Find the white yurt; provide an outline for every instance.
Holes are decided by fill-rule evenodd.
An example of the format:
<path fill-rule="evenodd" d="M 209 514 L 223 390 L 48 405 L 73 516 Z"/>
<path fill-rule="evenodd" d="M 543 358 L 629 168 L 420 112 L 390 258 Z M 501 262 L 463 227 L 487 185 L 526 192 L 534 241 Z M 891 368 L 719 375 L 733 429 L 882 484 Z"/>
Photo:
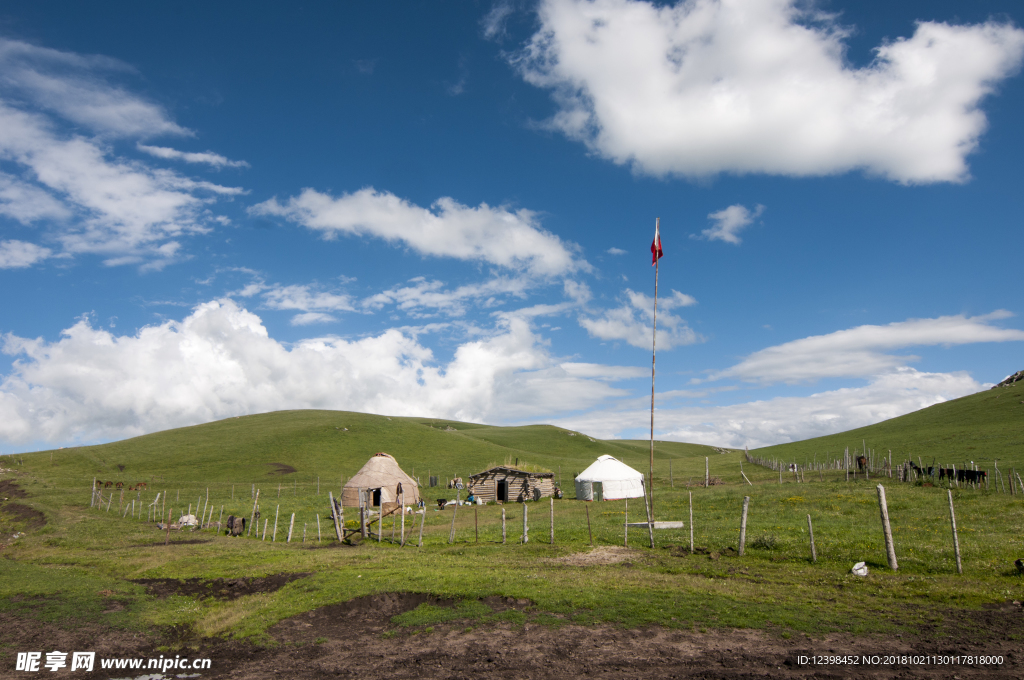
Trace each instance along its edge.
<path fill-rule="evenodd" d="M 602 455 L 590 466 L 575 478 L 576 498 L 582 500 L 615 500 L 644 497 L 643 474 L 626 465 L 610 455 Z"/>

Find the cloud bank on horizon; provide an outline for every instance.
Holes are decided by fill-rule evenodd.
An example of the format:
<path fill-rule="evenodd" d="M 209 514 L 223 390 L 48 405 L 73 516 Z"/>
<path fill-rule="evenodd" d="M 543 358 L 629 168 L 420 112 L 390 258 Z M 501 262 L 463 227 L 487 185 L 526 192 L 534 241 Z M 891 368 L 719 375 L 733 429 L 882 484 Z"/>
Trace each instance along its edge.
<path fill-rule="evenodd" d="M 554 413 L 589 412 L 553 418 L 557 423 L 609 439 L 636 426 L 644 407 L 615 382 L 648 376 L 646 368 L 572 362 L 553 356 L 527 320 L 513 315 L 500 318 L 480 339 L 462 342 L 445 364 L 417 339 L 420 332 L 440 329 L 390 329 L 379 335 L 351 341 L 331 336 L 308 338 L 290 346 L 271 338 L 260 318 L 229 298 L 201 304 L 186 318 L 144 328 L 133 336 L 118 336 L 82 318 L 53 343 L 6 334 L 1 351 L 16 358 L 13 371 L 0 382 L 0 437 L 10 442 L 90 440 L 120 438 L 239 415 L 301 408 L 349 410 L 403 416 L 424 416 L 476 422 L 528 422 Z M 989 323 L 1007 318 L 1005 311 L 983 316 L 909 320 L 883 327 L 865 326 L 766 348 L 708 379 L 736 378 L 765 382 L 817 379 L 838 374 L 867 380 L 865 386 L 721 407 L 658 408 L 659 437 L 730 446 L 759 446 L 855 428 L 976 391 L 984 387 L 966 373 L 921 373 L 905 364 L 914 358 L 883 355 L 876 350 L 940 344 L 1022 341 L 1024 331 L 1000 328 Z M 826 354 L 835 357 L 835 364 L 813 360 Z"/>
<path fill-rule="evenodd" d="M 852 64 L 847 47 L 853 30 L 811 4 L 787 0 L 690 0 L 658 5 L 640 0 L 540 0 L 528 31 L 515 32 L 516 6 L 501 2 L 470 23 L 465 44 L 488 50 L 486 60 L 462 54 L 445 75 L 416 73 L 437 95 L 418 98 L 391 60 L 372 54 L 347 54 L 357 85 L 309 64 L 314 93 L 268 74 L 259 93 L 226 87 L 245 78 L 205 74 L 241 103 L 227 122 L 198 106 L 176 115 L 200 98 L 172 86 L 181 73 L 171 54 L 149 73 L 139 73 L 109 37 L 109 56 L 88 55 L 0 36 L 0 270 L 7 296 L 0 317 L 0 351 L 11 363 L 0 367 L 0 448 L 100 442 L 234 416 L 283 409 L 336 409 L 503 424 L 550 422 L 601 437 L 637 436 L 649 421 L 653 293 L 646 205 L 676 213 L 661 223 L 665 247 L 658 301 L 657 438 L 730 446 L 763 446 L 855 428 L 983 389 L 989 366 L 956 348 L 1008 348 L 1024 339 L 1014 320 L 1019 300 L 985 279 L 990 253 L 955 268 L 948 263 L 996 241 L 1000 256 L 1020 243 L 1014 198 L 993 176 L 1018 186 L 1020 144 L 1004 130 L 1000 149 L 982 149 L 991 118 L 982 107 L 1019 82 L 1024 32 L 1008 19 L 959 24 L 919 20 L 909 36 L 880 41 L 867 64 Z M 862 230 L 871 248 L 889 247 L 903 259 L 877 267 L 891 282 L 862 294 L 842 284 L 850 261 L 862 266 L 842 232 Z M 334 138 L 295 110 L 316 111 L 332 87 L 342 93 L 329 110 L 347 117 Z M 515 110 L 525 90 L 556 111 Z M 835 279 L 801 271 L 821 260 L 836 260 Z M 483 81 L 498 94 L 493 109 L 479 108 Z M 976 180 L 968 160 L 1000 158 Z M 841 228 L 830 223 L 867 205 L 878 205 Z M 405 108 L 373 109 L 399 90 Z M 433 54 L 410 46 L 408 70 Z M 870 232 L 871 221 L 884 219 L 887 231 Z"/>

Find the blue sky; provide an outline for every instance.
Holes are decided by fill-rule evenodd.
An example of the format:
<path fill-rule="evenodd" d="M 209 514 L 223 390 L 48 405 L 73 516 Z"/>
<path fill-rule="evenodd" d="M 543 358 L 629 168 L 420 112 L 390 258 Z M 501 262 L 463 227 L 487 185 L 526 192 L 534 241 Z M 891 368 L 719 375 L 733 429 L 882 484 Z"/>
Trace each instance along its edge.
<path fill-rule="evenodd" d="M 507 424 L 548 422 L 602 437 L 646 437 L 649 420 L 653 270 L 648 249 L 659 217 L 665 252 L 660 269 L 656 438 L 755 447 L 841 431 L 980 390 L 1022 367 L 1020 269 L 1022 197 L 1024 12 L 1017 2 L 908 3 L 703 0 L 683 3 L 547 0 L 542 2 L 357 4 L 105 3 L 102 11 L 76 3 L 38 2 L 0 8 L 0 453 L 104 441 L 237 415 L 293 408 L 329 408 Z"/>

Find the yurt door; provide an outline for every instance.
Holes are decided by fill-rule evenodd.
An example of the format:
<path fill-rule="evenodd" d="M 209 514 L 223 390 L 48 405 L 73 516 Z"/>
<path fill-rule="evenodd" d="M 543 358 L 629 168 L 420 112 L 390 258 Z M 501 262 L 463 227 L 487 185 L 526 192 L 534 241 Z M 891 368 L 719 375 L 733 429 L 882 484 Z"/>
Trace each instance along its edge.
<path fill-rule="evenodd" d="M 603 482 L 595 481 L 592 484 L 592 493 L 594 501 L 603 501 Z"/>
<path fill-rule="evenodd" d="M 497 482 L 497 500 L 504 502 L 508 502 L 508 484 L 506 480 L 502 480 Z"/>
<path fill-rule="evenodd" d="M 381 505 L 381 488 L 371 490 L 373 493 L 373 498 L 372 505 L 378 507 Z"/>

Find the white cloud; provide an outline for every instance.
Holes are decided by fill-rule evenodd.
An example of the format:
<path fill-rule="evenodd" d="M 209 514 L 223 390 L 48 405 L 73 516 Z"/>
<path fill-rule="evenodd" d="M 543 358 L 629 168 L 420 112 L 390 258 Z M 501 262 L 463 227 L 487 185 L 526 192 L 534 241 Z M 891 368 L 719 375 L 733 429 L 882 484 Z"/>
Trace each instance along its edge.
<path fill-rule="evenodd" d="M 24 223 L 47 220 L 47 240 L 60 245 L 66 255 L 89 253 L 103 256 L 107 265 L 137 263 L 155 269 L 182 257 L 180 238 L 209 231 L 218 219 L 207 209 L 214 196 L 237 196 L 243 190 L 189 178 L 112 155 L 109 138 L 189 133 L 166 117 L 162 109 L 103 79 L 111 71 L 127 71 L 122 63 L 100 57 L 87 57 L 0 39 L 0 158 L 19 170 L 18 176 L 0 176 L 0 212 Z M 97 137 L 84 136 L 82 127 L 92 129 Z"/>
<path fill-rule="evenodd" d="M 802 397 L 783 397 L 719 407 L 659 408 L 655 411 L 655 438 L 740 448 L 747 446 L 753 448 L 822 436 L 861 427 L 979 391 L 984 387 L 966 373 L 923 373 L 907 367 L 872 379 L 867 386 L 838 389 Z M 555 424 L 603 438 L 621 436 L 649 427 L 650 410 L 641 409 L 627 410 L 595 410 L 582 416 L 557 419 Z"/>
<path fill-rule="evenodd" d="M 202 152 L 183 152 L 172 148 L 143 145 L 139 143 L 136 148 L 155 157 L 172 160 L 181 160 L 185 162 L 206 164 L 218 169 L 225 167 L 239 168 L 251 166 L 245 161 L 233 161 L 223 156 L 210 151 Z"/>
<path fill-rule="evenodd" d="M 573 377 L 594 378 L 613 381 L 640 378 L 650 375 L 650 370 L 642 367 L 620 366 L 612 366 L 599 364 L 566 362 L 559 366 Z"/>
<path fill-rule="evenodd" d="M 628 251 L 614 247 L 613 247 L 605 251 L 609 254 L 614 255 L 624 255 L 628 253 Z"/>
<path fill-rule="evenodd" d="M 721 240 L 738 246 L 741 242 L 738 232 L 751 223 L 764 212 L 764 205 L 757 205 L 752 212 L 743 205 L 736 204 L 708 215 L 709 219 L 714 220 L 716 224 L 712 227 L 702 231 L 703 237 L 709 240 Z"/>
<path fill-rule="evenodd" d="M 392 305 L 415 316 L 427 316 L 439 311 L 454 316 L 462 316 L 466 313 L 467 305 L 471 303 L 477 308 L 489 308 L 498 305 L 501 300 L 509 296 L 524 298 L 531 286 L 531 282 L 521 277 L 495 277 L 484 282 L 464 285 L 452 290 L 446 289 L 443 282 L 435 280 L 428 280 L 424 277 L 416 277 L 407 282 L 413 285 L 397 286 L 364 299 L 360 304 L 364 309 L 378 310 L 387 305 Z"/>
<path fill-rule="evenodd" d="M 262 307 L 267 309 L 302 312 L 292 317 L 290 325 L 299 326 L 338 321 L 336 317 L 329 312 L 356 311 L 354 298 L 346 293 L 325 291 L 317 284 L 295 284 L 291 285 L 267 284 L 255 271 L 245 268 L 233 268 L 233 270 L 252 275 L 254 279 L 240 289 L 227 293 L 228 298 L 240 297 L 247 298 L 262 296 Z"/>
<path fill-rule="evenodd" d="M 541 27 L 513 61 L 528 82 L 551 90 L 559 109 L 549 124 L 604 157 L 652 175 L 706 176 L 722 172 L 817 176 L 859 169 L 904 183 L 959 182 L 969 176 L 965 157 L 975 149 L 988 121 L 979 106 L 999 82 L 1018 70 L 1024 50 L 1024 30 L 994 20 L 974 26 L 919 21 L 913 36 L 880 44 L 870 65 L 853 69 L 845 59 L 847 31 L 835 19 L 798 0 L 690 0 L 662 6 L 636 0 L 544 0 L 538 10 Z"/>
<path fill-rule="evenodd" d="M 423 255 L 484 262 L 537 276 L 552 276 L 590 269 L 590 265 L 578 255 L 578 248 L 541 229 L 533 212 L 523 209 L 514 212 L 504 207 L 493 208 L 484 203 L 474 209 L 447 197 L 439 198 L 428 210 L 388 193 L 366 188 L 337 198 L 309 189 L 281 204 L 275 198 L 250 208 L 252 214 L 278 216 L 320 232 L 328 239 L 343 235 L 376 237 L 392 243 L 400 243 Z"/>
<path fill-rule="evenodd" d="M 52 252 L 50 249 L 26 242 L 15 240 L 0 241 L 0 269 L 25 268 L 51 256 Z"/>
<path fill-rule="evenodd" d="M 635 347 L 650 348 L 653 334 L 652 326 L 654 311 L 652 298 L 626 288 L 627 302 L 617 308 L 606 310 L 597 318 L 582 316 L 577 321 L 593 337 L 604 340 L 622 340 Z M 669 295 L 659 298 L 657 348 L 666 350 L 679 346 L 701 342 L 703 338 L 690 329 L 684 320 L 668 311 L 675 308 L 693 305 L 697 301 L 692 297 L 674 290 Z"/>
<path fill-rule="evenodd" d="M 191 135 L 190 131 L 174 123 L 160 107 L 111 83 L 106 77 L 135 71 L 130 66 L 112 58 L 94 55 L 80 55 L 32 45 L 21 41 L 0 38 L 0 71 L 3 75 L 1 88 L 20 99 L 30 101 L 34 106 L 52 111 L 61 117 L 105 136 L 128 137 L 170 134 L 177 135 Z"/>
<path fill-rule="evenodd" d="M 337 318 L 329 314 L 318 312 L 307 312 L 295 315 L 289 323 L 294 326 L 302 326 L 317 323 L 337 322 Z"/>
<path fill-rule="evenodd" d="M 491 9 L 481 20 L 481 25 L 485 38 L 490 39 L 504 36 L 506 32 L 506 23 L 514 10 L 512 3 L 507 0 L 500 0 L 493 5 Z"/>
<path fill-rule="evenodd" d="M 292 285 L 288 286 L 274 285 L 263 292 L 264 304 L 267 308 L 279 310 L 324 311 L 354 311 L 352 298 L 348 295 L 315 290 L 312 285 Z"/>
<path fill-rule="evenodd" d="M 395 329 L 356 341 L 332 337 L 313 338 L 286 345 L 270 337 L 260 318 L 227 299 L 201 304 L 185 319 L 144 328 L 133 336 L 117 336 L 81 318 L 55 342 L 5 335 L 2 350 L 16 357 L 11 373 L 0 382 L 0 440 L 11 443 L 31 441 L 63 442 L 118 438 L 237 415 L 284 409 L 317 408 L 438 417 L 481 422 L 503 422 L 592 407 L 608 398 L 625 394 L 601 380 L 581 376 L 602 374 L 601 368 L 565 370 L 550 355 L 524 319 L 506 318 L 482 338 L 458 345 L 451 360 L 441 365 L 414 336 Z M 605 371 L 615 380 L 616 366 Z"/>
<path fill-rule="evenodd" d="M 1024 331 L 996 327 L 990 322 L 1012 317 L 1009 312 L 999 310 L 990 314 L 972 317 L 961 315 L 924 319 L 912 319 L 882 326 L 865 325 L 824 335 L 804 338 L 761 350 L 750 355 L 734 366 L 710 375 L 709 379 L 733 378 L 760 383 L 793 383 L 806 382 L 828 377 L 866 377 L 885 373 L 904 366 L 917 357 L 889 355 L 884 351 L 916 346 L 955 345 L 985 342 L 1024 341 Z"/>
<path fill-rule="evenodd" d="M 0 173 L 0 214 L 10 217 L 25 225 L 41 220 L 64 220 L 71 216 L 71 211 L 45 190 L 4 173 Z"/>

